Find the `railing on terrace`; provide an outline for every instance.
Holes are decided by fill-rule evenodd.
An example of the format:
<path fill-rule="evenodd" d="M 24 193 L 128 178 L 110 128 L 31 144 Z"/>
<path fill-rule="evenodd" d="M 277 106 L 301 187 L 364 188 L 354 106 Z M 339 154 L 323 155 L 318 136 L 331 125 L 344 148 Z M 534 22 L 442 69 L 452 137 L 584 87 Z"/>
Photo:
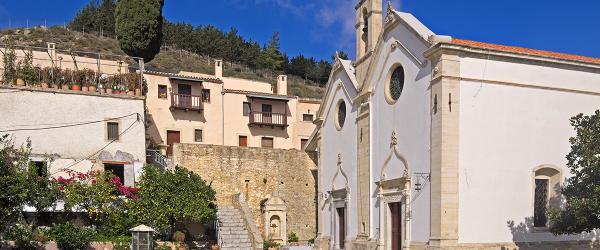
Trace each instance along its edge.
<path fill-rule="evenodd" d="M 287 115 L 285 114 L 280 113 L 264 112 L 252 111 L 250 112 L 249 121 L 249 125 L 251 126 L 255 125 L 264 126 L 264 125 L 269 126 L 276 126 L 284 128 L 288 126 L 287 119 Z"/>
<path fill-rule="evenodd" d="M 203 101 L 202 96 L 199 96 L 183 94 L 171 93 L 171 109 L 193 110 L 198 111 L 200 111 L 199 112 L 203 110 Z"/>
<path fill-rule="evenodd" d="M 65 89 L 69 89 L 73 84 L 85 87 L 94 87 L 99 91 L 103 89 L 109 89 L 121 92 L 128 90 L 133 91 L 137 88 L 141 90 L 141 95 L 145 95 L 143 84 L 144 62 L 142 58 L 95 52 L 58 49 L 56 43 L 47 43 L 48 47 L 40 47 L 0 43 L 0 55 L 3 59 L 7 58 L 11 60 L 12 64 L 8 65 L 8 69 L 15 73 L 0 75 L 0 83 L 4 85 L 18 85 L 16 78 L 26 78 L 17 74 L 15 68 L 20 62 L 22 68 L 27 60 L 31 60 L 31 71 L 28 75 L 29 79 L 24 79 L 26 86 L 48 88 L 43 83 Z M 137 79 L 128 78 L 125 74 L 131 72 L 137 74 Z M 0 71 L 6 71 L 7 67 L 1 60 L 0 65 Z M 95 74 L 89 74 L 90 69 Z"/>
<path fill-rule="evenodd" d="M 146 150 L 146 159 L 147 163 L 154 164 L 158 166 L 161 170 L 166 170 L 167 168 L 167 162 L 166 157 L 161 154 L 159 150 Z"/>

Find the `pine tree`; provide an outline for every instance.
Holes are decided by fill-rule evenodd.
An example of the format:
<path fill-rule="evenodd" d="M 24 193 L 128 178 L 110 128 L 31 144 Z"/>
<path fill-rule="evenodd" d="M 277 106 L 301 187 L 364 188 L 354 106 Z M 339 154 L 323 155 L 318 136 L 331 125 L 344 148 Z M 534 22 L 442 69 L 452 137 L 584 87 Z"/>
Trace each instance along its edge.
<path fill-rule="evenodd" d="M 151 61 L 160 50 L 162 39 L 162 30 L 163 18 L 162 14 L 163 0 L 119 0 L 116 7 L 115 16 L 115 30 L 121 49 L 128 55 L 142 58 L 147 62 Z"/>
<path fill-rule="evenodd" d="M 264 48 L 262 56 L 266 68 L 276 71 L 281 70 L 284 62 L 284 58 L 280 51 L 280 42 L 279 33 L 275 32 L 272 36 L 267 46 Z"/>

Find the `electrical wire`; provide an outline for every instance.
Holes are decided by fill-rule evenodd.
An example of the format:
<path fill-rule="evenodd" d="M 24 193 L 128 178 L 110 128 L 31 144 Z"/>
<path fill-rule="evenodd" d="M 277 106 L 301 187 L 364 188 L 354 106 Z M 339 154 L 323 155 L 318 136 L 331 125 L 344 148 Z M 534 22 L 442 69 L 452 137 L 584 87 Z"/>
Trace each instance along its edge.
<path fill-rule="evenodd" d="M 143 121 L 142 120 L 138 113 L 138 119 L 137 119 L 117 136 L 117 139 L 114 139 L 109 142 L 101 148 L 88 156 L 86 158 L 78 160 L 71 164 L 66 167 L 62 168 L 57 171 L 51 173 L 50 176 L 51 176 L 57 173 L 63 172 L 68 169 L 72 167 L 85 160 L 88 160 L 94 156 L 99 153 L 110 145 L 127 132 L 136 124 Z"/>
<path fill-rule="evenodd" d="M 1 133 L 20 131 L 35 131 L 52 129 L 63 128 L 78 126 L 86 125 L 103 122 L 120 119 L 134 115 L 138 117 L 135 121 L 140 121 L 140 114 L 138 113 L 133 113 L 128 115 L 112 118 L 111 118 L 100 120 L 85 122 L 70 124 L 66 125 L 52 126 L 37 128 L 20 128 L 16 129 L 0 130 L 0 134 Z M 28 125 L 24 125 L 22 126 L 26 126 Z"/>

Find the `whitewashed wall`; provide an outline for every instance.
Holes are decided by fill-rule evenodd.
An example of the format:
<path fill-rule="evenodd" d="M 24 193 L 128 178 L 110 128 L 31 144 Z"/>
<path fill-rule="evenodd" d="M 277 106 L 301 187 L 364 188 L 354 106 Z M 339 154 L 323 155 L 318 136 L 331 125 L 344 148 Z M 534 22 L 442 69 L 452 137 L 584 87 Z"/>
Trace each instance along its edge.
<path fill-rule="evenodd" d="M 543 164 L 550 164 L 559 167 L 563 174 L 563 179 L 569 176 L 565 156 L 570 150 L 569 138 L 575 134 L 569 122 L 569 118 L 579 113 L 590 114 L 600 107 L 600 96 L 534 88 L 487 84 L 475 81 L 461 81 L 460 105 L 459 196 L 459 241 L 463 243 L 474 243 L 572 240 L 593 238 L 595 234 L 556 237 L 547 232 L 531 232 L 531 222 L 525 221 L 533 217 L 534 169 Z M 541 66 L 470 58 L 461 58 L 461 76 L 466 77 L 502 81 L 539 86 L 554 87 L 600 92 L 600 75 L 586 72 Z"/>
<path fill-rule="evenodd" d="M 320 175 L 322 186 L 318 188 L 324 193 L 332 191 L 335 182 L 335 189 L 340 189 L 345 186 L 346 180 L 340 172 L 334 182 L 334 176 L 338 170 L 338 154 L 341 155 L 342 163 L 342 167 L 347 176 L 350 190 L 350 203 L 346 210 L 345 218 L 348 222 L 346 225 L 346 233 L 349 238 L 355 237 L 358 231 L 358 226 L 356 222 L 357 216 L 357 196 L 356 192 L 357 188 L 357 171 L 356 122 L 357 109 L 352 105 L 351 100 L 356 94 L 356 90 L 348 77 L 341 70 L 332 80 L 333 86 L 327 97 L 327 102 L 324 107 L 324 122 L 321 129 L 321 138 L 320 157 L 321 171 Z M 319 207 L 323 221 L 323 235 L 334 238 L 334 234 L 332 226 L 332 218 L 336 217 L 335 210 L 327 202 L 323 207 Z M 342 99 L 346 104 L 346 116 L 344 125 L 341 130 L 337 129 L 335 123 L 335 116 L 337 116 L 337 104 Z M 338 83 L 342 83 L 345 87 L 338 87 Z M 348 92 L 344 92 L 345 88 Z"/>
<path fill-rule="evenodd" d="M 137 113 L 143 117 L 144 111 L 144 102 L 142 98 L 124 96 L 112 97 L 88 94 L 57 91 L 54 93 L 50 91 L 29 90 L 17 91 L 11 89 L 1 88 L 0 92 L 10 92 L 0 94 L 0 131 L 18 128 L 34 128 L 101 120 L 116 117 Z M 54 173 L 78 160 L 86 158 L 103 147 L 109 142 L 106 138 L 106 128 L 105 121 L 81 126 L 43 130 L 8 132 L 2 134 L 8 133 L 17 145 L 24 144 L 29 137 L 31 141 L 32 155 L 38 159 L 51 157 L 50 173 Z M 145 129 L 142 121 L 137 122 L 136 114 L 119 120 L 120 133 L 132 124 L 131 128 L 116 141 L 103 150 L 113 157 L 119 157 L 119 151 L 130 155 L 136 163 L 125 167 L 126 184 L 133 184 L 134 178 L 136 179 L 145 160 Z M 71 168 L 76 171 L 85 172 L 92 168 L 93 161 L 83 161 Z M 90 159 L 96 160 L 97 155 Z"/>
<path fill-rule="evenodd" d="M 382 48 L 382 54 L 372 60 L 377 60 L 373 75 L 369 80 L 372 87 L 373 94 L 371 102 L 371 148 L 372 203 L 371 233 L 376 233 L 379 226 L 379 204 L 376 197 L 377 189 L 375 182 L 380 181 L 380 174 L 384 172 L 387 180 L 401 177 L 406 166 L 396 157 L 391 146 L 392 131 L 396 132 L 398 143 L 397 147 L 399 151 L 407 160 L 410 175 L 414 177 L 414 172 L 430 172 L 430 93 L 429 89 L 431 68 L 429 63 L 420 67 L 411 57 L 407 51 L 401 48 L 392 49 L 392 43 L 399 41 L 405 45 L 412 54 L 417 56 L 421 62 L 426 62 L 422 53 L 429 47 L 405 26 L 401 24 L 389 31 Z M 417 192 L 411 187 L 411 217 L 410 241 L 427 242 L 429 235 L 429 185 L 425 184 L 421 191 Z M 402 93 L 398 101 L 392 104 L 388 103 L 385 96 L 386 84 L 397 65 L 403 65 L 405 74 L 405 81 Z"/>

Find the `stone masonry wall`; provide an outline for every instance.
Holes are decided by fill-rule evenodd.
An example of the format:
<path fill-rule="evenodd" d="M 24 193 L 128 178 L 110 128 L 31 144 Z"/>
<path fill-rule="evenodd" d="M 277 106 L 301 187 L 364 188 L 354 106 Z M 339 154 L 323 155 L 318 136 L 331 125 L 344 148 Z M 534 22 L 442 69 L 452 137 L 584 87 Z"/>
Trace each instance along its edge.
<path fill-rule="evenodd" d="M 316 207 L 315 202 L 316 184 L 316 166 L 307 153 L 294 149 L 246 148 L 242 147 L 193 144 L 175 144 L 173 156 L 174 163 L 197 173 L 215 189 L 217 194 L 217 201 L 219 205 L 230 205 L 232 194 L 242 193 L 246 195 L 248 205 L 258 228 L 263 233 L 263 220 L 260 206 L 261 202 L 269 198 L 273 192 L 278 192 L 280 197 L 287 203 L 287 233 L 294 231 L 302 242 L 316 237 Z"/>

